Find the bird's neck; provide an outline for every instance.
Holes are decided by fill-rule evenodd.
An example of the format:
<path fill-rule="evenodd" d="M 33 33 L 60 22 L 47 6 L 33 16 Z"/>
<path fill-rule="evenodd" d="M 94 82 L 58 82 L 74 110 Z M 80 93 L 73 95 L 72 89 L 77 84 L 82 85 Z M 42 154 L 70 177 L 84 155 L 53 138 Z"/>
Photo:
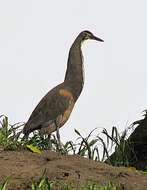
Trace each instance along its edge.
<path fill-rule="evenodd" d="M 75 41 L 71 47 L 69 53 L 67 68 L 64 82 L 72 91 L 74 98 L 75 102 L 77 100 L 82 90 L 84 82 L 84 73 L 83 62 L 83 58 L 81 48 L 81 42 L 77 41 Z"/>

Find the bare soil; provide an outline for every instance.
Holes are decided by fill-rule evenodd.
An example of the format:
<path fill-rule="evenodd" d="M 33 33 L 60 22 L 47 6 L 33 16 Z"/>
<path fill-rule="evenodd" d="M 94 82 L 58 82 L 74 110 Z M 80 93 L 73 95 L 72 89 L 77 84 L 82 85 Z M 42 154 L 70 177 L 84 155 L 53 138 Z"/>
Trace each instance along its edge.
<path fill-rule="evenodd" d="M 10 176 L 9 183 L 7 187 L 8 190 L 23 190 L 29 184 L 31 184 L 32 177 L 35 182 L 39 180 L 42 175 L 45 168 L 46 168 L 46 174 L 50 182 L 56 180 L 60 181 L 64 183 L 69 179 L 73 187 L 78 190 L 80 189 L 81 184 L 86 184 L 89 182 L 95 182 L 101 186 L 106 185 L 108 182 L 110 180 L 122 190 L 147 190 L 147 174 L 145 174 L 141 171 L 129 171 L 124 167 L 113 167 L 104 163 L 97 162 L 81 157 L 77 155 L 62 155 L 58 153 L 50 151 L 44 151 L 40 154 L 33 153 L 28 151 L 0 151 L 0 185 L 6 177 Z"/>

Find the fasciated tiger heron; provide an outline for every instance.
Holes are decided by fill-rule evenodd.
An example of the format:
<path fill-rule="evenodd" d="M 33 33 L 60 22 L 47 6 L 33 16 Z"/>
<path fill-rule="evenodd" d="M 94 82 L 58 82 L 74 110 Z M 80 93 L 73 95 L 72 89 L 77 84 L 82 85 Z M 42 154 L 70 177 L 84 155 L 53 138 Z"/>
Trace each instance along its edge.
<path fill-rule="evenodd" d="M 77 37 L 73 43 L 70 49 L 68 59 L 66 72 L 64 82 L 63 82 L 52 89 L 43 97 L 32 113 L 30 117 L 25 125 L 23 129 L 23 133 L 28 136 L 32 131 L 41 129 L 45 133 L 51 134 L 52 132 L 57 131 L 57 136 L 60 143 L 59 128 L 63 126 L 68 119 L 78 98 L 80 95 L 83 88 L 84 81 L 83 70 L 83 63 L 81 47 L 84 41 L 89 39 L 98 41 L 103 42 L 103 40 L 95 36 L 89 31 L 82 31 Z"/>

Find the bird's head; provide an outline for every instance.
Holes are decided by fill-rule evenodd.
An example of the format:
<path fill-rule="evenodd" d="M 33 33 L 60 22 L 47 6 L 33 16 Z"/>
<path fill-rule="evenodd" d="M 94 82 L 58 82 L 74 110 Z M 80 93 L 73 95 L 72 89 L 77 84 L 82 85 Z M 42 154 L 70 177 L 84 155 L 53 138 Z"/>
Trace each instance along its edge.
<path fill-rule="evenodd" d="M 95 40 L 102 42 L 105 42 L 103 40 L 95 36 L 89 31 L 86 30 L 80 33 L 81 39 L 81 44 L 86 40 L 90 39 Z"/>

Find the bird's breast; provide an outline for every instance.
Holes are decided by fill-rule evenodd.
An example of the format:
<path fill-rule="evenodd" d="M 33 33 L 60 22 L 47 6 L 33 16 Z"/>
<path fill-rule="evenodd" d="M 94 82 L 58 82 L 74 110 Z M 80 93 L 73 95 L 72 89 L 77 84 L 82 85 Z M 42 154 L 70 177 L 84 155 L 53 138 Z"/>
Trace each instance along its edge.
<path fill-rule="evenodd" d="M 74 106 L 74 99 L 72 93 L 66 89 L 60 89 L 59 92 L 60 95 L 64 97 L 69 98 L 69 104 L 63 115 L 62 119 L 60 123 L 60 127 L 63 126 L 68 119 L 71 113 Z"/>

